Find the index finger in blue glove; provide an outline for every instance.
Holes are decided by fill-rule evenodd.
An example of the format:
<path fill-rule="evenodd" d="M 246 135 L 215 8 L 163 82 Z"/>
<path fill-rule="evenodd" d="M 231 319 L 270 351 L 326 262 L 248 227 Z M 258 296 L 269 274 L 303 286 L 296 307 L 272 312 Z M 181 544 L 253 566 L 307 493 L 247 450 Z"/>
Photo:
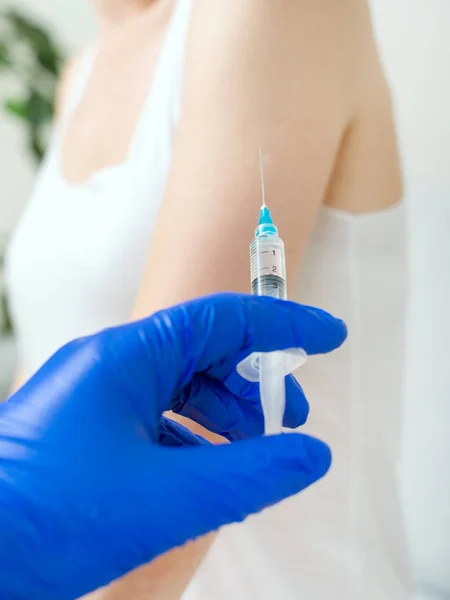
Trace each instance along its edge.
<path fill-rule="evenodd" d="M 270 351 L 295 347 L 301 347 L 309 354 L 329 352 L 342 344 L 348 332 L 344 323 L 321 310 L 271 298 L 232 294 L 220 294 L 191 301 L 158 313 L 123 329 L 123 335 L 132 338 L 127 344 L 127 361 L 130 373 L 134 370 L 139 380 L 138 390 L 147 389 L 150 396 L 158 400 L 153 409 L 160 413 L 171 408 L 177 401 L 178 395 L 196 373 L 205 372 L 219 379 L 227 376 L 241 358 L 255 351 Z M 147 371 L 148 379 L 143 382 L 142 377 Z M 160 370 L 164 363 L 168 368 Z"/>

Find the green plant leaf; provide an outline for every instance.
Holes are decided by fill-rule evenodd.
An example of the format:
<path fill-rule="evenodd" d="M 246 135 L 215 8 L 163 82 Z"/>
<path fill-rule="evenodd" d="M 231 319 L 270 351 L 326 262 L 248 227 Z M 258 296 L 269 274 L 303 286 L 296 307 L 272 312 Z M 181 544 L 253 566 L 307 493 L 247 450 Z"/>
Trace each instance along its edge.
<path fill-rule="evenodd" d="M 19 100 L 7 100 L 5 103 L 5 108 L 8 113 L 13 116 L 20 119 L 28 121 L 29 115 L 29 107 L 27 101 Z"/>
<path fill-rule="evenodd" d="M 4 323 L 3 325 L 3 329 L 0 333 L 9 333 L 13 330 L 10 314 L 8 307 L 8 300 L 5 294 L 0 294 L 0 311 L 2 314 Z"/>
<path fill-rule="evenodd" d="M 18 36 L 32 46 L 33 52 L 38 63 L 45 69 L 56 76 L 59 74 L 63 62 L 63 58 L 52 38 L 44 29 L 29 19 L 24 17 L 16 11 L 11 10 L 6 14 L 12 24 Z"/>
<path fill-rule="evenodd" d="M 1 69 L 10 65 L 10 54 L 8 46 L 2 41 L 0 41 L 0 69 Z"/>
<path fill-rule="evenodd" d="M 41 133 L 39 128 L 34 128 L 30 130 L 29 143 L 30 149 L 33 156 L 38 165 L 42 160 L 45 153 L 45 148 Z"/>
<path fill-rule="evenodd" d="M 0 42 L 0 71 L 7 66 L 21 86 L 27 89 L 26 96 L 22 99 L 13 98 L 4 104 L 7 112 L 23 122 L 27 126 L 28 143 L 31 154 L 37 162 L 41 161 L 45 151 L 47 126 L 53 117 L 54 99 L 56 84 L 64 62 L 64 56 L 58 45 L 45 29 L 17 10 L 11 9 L 5 12 L 0 11 L 0 18 L 5 19 L 11 37 L 7 40 L 2 38 Z M 31 66 L 21 64 L 20 53 L 14 53 L 15 44 L 25 44 L 31 53 L 33 60 Z"/>
<path fill-rule="evenodd" d="M 48 71 L 55 76 L 58 76 L 60 73 L 64 63 L 64 58 L 59 53 L 55 46 L 50 42 L 49 42 L 48 46 L 41 46 L 37 51 L 36 56 L 38 61 L 40 65 Z"/>
<path fill-rule="evenodd" d="M 27 104 L 28 106 L 28 120 L 32 126 L 38 126 L 47 123 L 52 119 L 53 111 L 53 103 L 48 99 L 36 91 L 34 90 L 30 90 Z"/>

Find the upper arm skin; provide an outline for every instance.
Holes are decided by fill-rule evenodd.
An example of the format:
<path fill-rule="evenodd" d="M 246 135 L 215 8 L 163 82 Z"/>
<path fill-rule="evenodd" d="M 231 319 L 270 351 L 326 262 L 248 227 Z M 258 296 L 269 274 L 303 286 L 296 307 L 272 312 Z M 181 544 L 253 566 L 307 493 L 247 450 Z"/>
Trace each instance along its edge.
<path fill-rule="evenodd" d="M 351 76 L 348 66 L 348 24 L 335 0 L 312 2 L 308 0 L 197 0 L 194 6 L 188 43 L 181 117 L 176 137 L 171 169 L 134 315 L 137 319 L 163 307 L 194 297 L 223 290 L 249 291 L 248 246 L 256 226 L 261 197 L 257 148 L 262 147 L 268 159 L 265 164 L 266 191 L 267 201 L 285 243 L 288 274 L 295 273 L 324 196 L 343 133 L 351 117 L 348 89 Z"/>

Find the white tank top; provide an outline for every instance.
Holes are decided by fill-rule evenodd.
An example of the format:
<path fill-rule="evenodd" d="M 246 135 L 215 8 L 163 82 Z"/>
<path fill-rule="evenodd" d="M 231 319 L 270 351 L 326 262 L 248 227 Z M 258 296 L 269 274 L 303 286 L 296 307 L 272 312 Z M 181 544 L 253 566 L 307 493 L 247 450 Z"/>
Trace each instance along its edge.
<path fill-rule="evenodd" d="M 343 212 L 323 208 L 305 256 L 296 289 L 290 294 L 294 299 L 329 310 L 347 321 L 350 336 L 343 348 L 329 356 L 311 358 L 298 374 L 311 400 L 311 416 L 306 430 L 330 442 L 335 461 L 329 476 L 309 490 L 238 525 L 224 529 L 187 591 L 185 600 L 298 600 L 326 600 L 342 598 L 349 600 L 401 600 L 407 597 L 409 583 L 397 493 L 396 471 L 402 390 L 405 296 L 405 250 L 404 209 L 401 205 L 372 215 L 355 217 Z M 7 269 L 11 306 L 17 329 L 20 362 L 29 376 L 60 346 L 71 339 L 129 320 L 137 294 L 169 168 L 179 107 L 186 36 L 190 16 L 191 0 L 178 0 L 163 46 L 148 98 L 138 124 L 128 159 L 121 166 L 103 169 L 82 185 L 70 185 L 62 174 L 60 145 L 66 126 L 80 100 L 92 68 L 95 50 L 88 52 L 40 173 L 30 202 L 10 244 Z"/>

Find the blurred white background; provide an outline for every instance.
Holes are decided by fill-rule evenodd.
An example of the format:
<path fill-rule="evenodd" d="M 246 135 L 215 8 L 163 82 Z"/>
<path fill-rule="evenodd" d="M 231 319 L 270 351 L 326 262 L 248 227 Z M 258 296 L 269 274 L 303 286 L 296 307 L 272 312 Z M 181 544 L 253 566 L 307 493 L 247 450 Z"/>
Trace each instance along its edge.
<path fill-rule="evenodd" d="M 409 318 L 404 448 L 402 475 L 407 519 L 416 578 L 420 581 L 424 598 L 450 598 L 450 472 L 446 457 L 450 455 L 448 430 L 450 415 L 450 244 L 450 0 L 371 0 L 377 35 L 395 101 L 400 141 L 404 163 L 409 217 L 411 264 L 411 298 Z M 0 230 L 10 231 L 16 221 L 27 198 L 33 177 L 32 164 L 26 151 L 23 128 L 3 115 L 0 110 Z M 90 38 L 94 25 L 87 0 L 16 0 L 10 3 L 0 0 L 0 8 L 11 4 L 39 17 L 40 21 L 50 27 L 68 50 L 78 47 Z M 0 82 L 0 97 L 6 92 L 11 83 L 4 78 Z M 10 368 L 11 354 L 0 355 L 3 367 Z"/>

